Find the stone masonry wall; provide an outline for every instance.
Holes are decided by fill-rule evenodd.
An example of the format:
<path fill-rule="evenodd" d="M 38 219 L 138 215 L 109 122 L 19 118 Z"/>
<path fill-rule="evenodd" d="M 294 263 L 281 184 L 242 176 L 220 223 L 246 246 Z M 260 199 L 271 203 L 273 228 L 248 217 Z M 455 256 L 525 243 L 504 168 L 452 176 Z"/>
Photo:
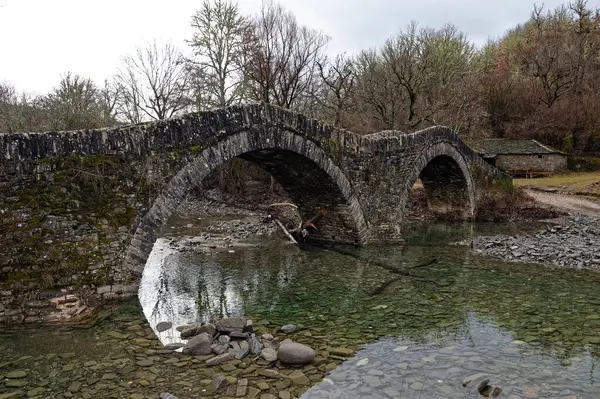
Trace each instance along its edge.
<path fill-rule="evenodd" d="M 567 156 L 558 154 L 541 154 L 539 155 L 533 154 L 531 155 L 498 155 L 496 159 L 496 166 L 500 169 L 504 170 L 515 169 L 530 169 L 538 171 L 554 172 L 567 169 Z"/>
<path fill-rule="evenodd" d="M 507 177 L 486 163 L 461 142 L 457 135 L 447 128 L 437 127 L 410 134 L 384 132 L 360 136 L 276 107 L 257 104 L 188 115 L 164 121 L 107 129 L 29 134 L 0 134 L 0 323 L 54 321 L 86 314 L 86 308 L 105 299 L 135 294 L 136 284 L 157 235 L 183 197 L 216 167 L 237 156 L 259 164 L 275 176 L 298 204 L 303 217 L 308 218 L 323 206 L 329 210 L 317 239 L 359 244 L 401 241 L 400 228 L 406 201 L 414 183 L 433 160 L 436 166 L 425 178 L 432 194 L 453 203 L 452 197 L 459 197 L 469 215 L 476 208 L 479 195 L 489 184 Z"/>

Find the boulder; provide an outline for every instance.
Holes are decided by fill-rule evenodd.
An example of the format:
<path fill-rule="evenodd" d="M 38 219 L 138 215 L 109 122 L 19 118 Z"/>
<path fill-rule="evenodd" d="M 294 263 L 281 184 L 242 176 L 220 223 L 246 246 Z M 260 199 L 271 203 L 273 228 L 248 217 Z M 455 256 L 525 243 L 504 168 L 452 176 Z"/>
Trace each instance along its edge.
<path fill-rule="evenodd" d="M 316 355 L 315 351 L 311 348 L 303 344 L 297 343 L 285 343 L 280 346 L 278 353 L 278 358 L 282 363 L 292 365 L 301 365 L 311 363 L 314 359 Z"/>
<path fill-rule="evenodd" d="M 194 355 L 207 355 L 212 353 L 212 348 L 213 340 L 212 336 L 206 333 L 201 333 L 195 336 L 188 341 L 183 348 L 182 353 Z"/>
<path fill-rule="evenodd" d="M 157 331 L 159 332 L 163 332 L 171 328 L 172 327 L 172 323 L 170 322 L 159 322 L 156 326 Z"/>
<path fill-rule="evenodd" d="M 225 318 L 218 321 L 215 326 L 218 331 L 223 332 L 231 332 L 236 331 L 240 332 L 244 329 L 246 325 L 247 319 L 243 317 L 232 317 L 230 318 Z"/>
<path fill-rule="evenodd" d="M 181 338 L 185 339 L 193 337 L 202 333 L 206 333 L 214 337 L 216 331 L 215 327 L 211 324 L 202 325 L 200 324 L 193 324 L 195 325 L 190 325 L 183 329 L 182 329 L 180 334 Z"/>

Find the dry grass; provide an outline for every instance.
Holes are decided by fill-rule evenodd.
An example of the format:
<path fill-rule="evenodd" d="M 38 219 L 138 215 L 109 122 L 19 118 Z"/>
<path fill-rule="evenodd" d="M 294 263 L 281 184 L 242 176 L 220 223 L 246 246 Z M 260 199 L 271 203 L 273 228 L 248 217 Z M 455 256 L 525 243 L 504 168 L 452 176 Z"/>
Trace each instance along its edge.
<path fill-rule="evenodd" d="M 544 188 L 554 188 L 572 193 L 583 194 L 600 195 L 600 172 L 594 172 L 578 173 L 570 172 L 572 173 L 557 174 L 549 177 L 528 179 L 522 178 L 512 180 L 516 186 L 525 188 L 529 187 Z"/>

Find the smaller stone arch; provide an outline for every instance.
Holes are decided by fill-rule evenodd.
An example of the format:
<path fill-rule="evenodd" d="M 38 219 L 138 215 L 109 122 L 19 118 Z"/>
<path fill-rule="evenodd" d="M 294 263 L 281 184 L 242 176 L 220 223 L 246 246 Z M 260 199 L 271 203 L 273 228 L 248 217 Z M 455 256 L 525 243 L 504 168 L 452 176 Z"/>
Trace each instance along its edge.
<path fill-rule="evenodd" d="M 460 218 L 470 218 L 474 215 L 475 203 L 475 189 L 470 168 L 468 163 L 457 148 L 450 143 L 442 142 L 429 146 L 419 154 L 410 169 L 411 171 L 407 176 L 401 199 L 401 215 L 403 215 L 415 182 L 420 178 L 426 192 L 429 209 L 438 214 L 450 215 Z"/>
<path fill-rule="evenodd" d="M 183 168 L 165 185 L 147 213 L 140 220 L 125 257 L 125 267 L 135 273 L 141 273 L 156 240 L 159 231 L 192 188 L 197 186 L 217 167 L 236 157 L 256 163 L 272 173 L 299 205 L 299 211 L 303 217 L 311 216 L 323 206 L 328 207 L 334 212 L 325 219 L 330 225 L 324 224 L 319 233 L 329 240 L 358 244 L 362 244 L 367 225 L 361 207 L 350 183 L 342 171 L 324 151 L 311 140 L 289 131 L 259 126 L 256 126 L 230 136 L 204 150 Z M 317 193 L 309 190 L 318 189 Z"/>

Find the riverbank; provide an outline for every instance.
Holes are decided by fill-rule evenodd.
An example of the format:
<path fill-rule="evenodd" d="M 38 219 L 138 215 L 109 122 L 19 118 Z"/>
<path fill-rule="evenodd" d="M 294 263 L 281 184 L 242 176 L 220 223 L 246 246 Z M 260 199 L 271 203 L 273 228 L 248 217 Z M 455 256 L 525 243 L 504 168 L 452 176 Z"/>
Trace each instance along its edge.
<path fill-rule="evenodd" d="M 558 224 L 548 224 L 546 229 L 531 235 L 517 237 L 503 236 L 474 237 L 470 242 L 474 252 L 484 255 L 511 261 L 545 263 L 565 268 L 582 269 L 600 269 L 600 255 L 597 250 L 600 246 L 600 219 L 579 214 L 577 214 L 552 221 Z"/>

